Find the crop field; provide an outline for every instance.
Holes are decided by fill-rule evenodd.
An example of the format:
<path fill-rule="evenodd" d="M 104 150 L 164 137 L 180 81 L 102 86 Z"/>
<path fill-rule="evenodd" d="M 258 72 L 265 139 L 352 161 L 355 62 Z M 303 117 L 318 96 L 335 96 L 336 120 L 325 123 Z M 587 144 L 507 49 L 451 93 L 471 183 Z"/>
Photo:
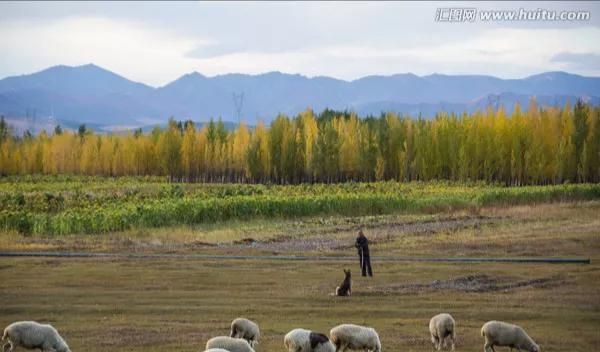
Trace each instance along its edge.
<path fill-rule="evenodd" d="M 87 179 L 56 181 L 20 183 L 15 187 L 3 182 L 1 190 L 12 197 L 20 193 L 26 201 L 20 208 L 6 202 L 2 212 L 28 212 L 53 219 L 64 213 L 78 214 L 148 204 L 187 202 L 228 202 L 255 198 L 261 200 L 332 199 L 336 201 L 323 213 L 302 212 L 301 206 L 291 202 L 285 211 L 253 213 L 238 220 L 234 212 L 191 224 L 179 220 L 156 225 L 140 223 L 117 232 L 106 230 L 93 234 L 61 232 L 24 234 L 11 229 L 0 235 L 1 251 L 64 251 L 130 253 L 219 254 L 243 254 L 251 257 L 245 260 L 78 258 L 0 258 L 0 302 L 0 326 L 16 320 L 39 320 L 55 325 L 74 351 L 201 351 L 209 337 L 228 334 L 230 321 L 241 315 L 259 322 L 263 337 L 256 351 L 284 351 L 283 336 L 293 328 L 302 327 L 327 333 L 331 327 L 344 322 L 373 326 L 380 334 L 384 351 L 432 351 L 427 325 L 430 317 L 440 312 L 450 312 L 457 321 L 458 351 L 481 351 L 484 343 L 479 331 L 483 323 L 494 318 L 522 325 L 545 351 L 594 351 L 600 343 L 600 204 L 597 185 L 511 188 L 481 185 L 426 184 L 348 184 L 336 186 L 277 186 L 169 185 L 155 179 L 142 183 L 132 180 L 101 181 Z M 381 256 L 462 257 L 591 257 L 591 264 L 546 264 L 383 262 L 376 259 Z M 335 260 L 275 261 L 260 259 L 260 255 L 355 256 L 353 242 L 358 228 L 363 228 L 370 240 L 375 277 L 363 278 L 358 275 L 358 261 Z M 370 195 L 375 199 L 380 196 L 404 200 L 406 205 L 385 207 L 363 206 L 354 215 L 347 200 Z M 343 278 L 342 268 L 353 270 L 353 296 L 336 298 L 330 295 Z M 43 207 L 45 194 L 64 197 L 60 207 L 52 210 Z M 77 194 L 93 194 L 94 198 L 85 201 Z"/>
<path fill-rule="evenodd" d="M 90 234 L 178 225 L 193 225 L 214 223 L 234 219 L 245 220 L 261 218 L 291 218 L 321 215 L 376 215 L 402 212 L 409 213 L 459 209 L 476 209 L 483 206 L 526 204 L 554 201 L 599 199 L 600 195 L 600 184 L 581 184 L 546 186 L 507 187 L 482 183 L 465 184 L 444 182 L 422 183 L 400 183 L 396 182 L 288 185 L 284 186 L 225 184 L 170 184 L 159 178 L 32 177 L 3 178 L 0 182 L 0 232 L 17 232 L 25 235 L 34 234 L 60 235 L 82 233 Z"/>

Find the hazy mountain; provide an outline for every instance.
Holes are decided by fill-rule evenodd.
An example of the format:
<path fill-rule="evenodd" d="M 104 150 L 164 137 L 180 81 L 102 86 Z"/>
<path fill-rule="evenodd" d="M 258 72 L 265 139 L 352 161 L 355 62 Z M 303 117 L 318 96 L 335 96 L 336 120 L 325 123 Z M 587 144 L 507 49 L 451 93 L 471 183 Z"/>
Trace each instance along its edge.
<path fill-rule="evenodd" d="M 132 81 L 91 64 L 77 67 L 57 66 L 32 74 L 10 77 L 0 80 L 0 113 L 9 116 L 26 116 L 42 118 L 53 115 L 60 120 L 67 120 L 107 124 L 135 122 L 138 118 L 142 118 L 154 113 L 145 107 L 147 98 L 154 92 L 154 88 Z M 7 98 L 11 103 L 6 105 L 1 103 Z"/>
<path fill-rule="evenodd" d="M 356 106 L 354 110 L 361 116 L 363 116 L 377 112 L 396 111 L 416 117 L 420 115 L 424 117 L 431 117 L 440 111 L 460 113 L 466 112 L 472 113 L 478 110 L 482 111 L 486 110 L 489 106 L 496 108 L 503 106 L 507 112 L 512 111 L 516 103 L 519 103 L 524 111 L 528 108 L 532 95 L 509 93 L 502 93 L 500 94 L 489 94 L 488 96 L 465 103 L 452 103 L 446 102 L 413 104 L 388 101 L 373 102 Z M 600 97 L 596 96 L 554 95 L 542 95 L 535 96 L 538 106 L 555 106 L 562 107 L 568 102 L 572 105 L 579 99 L 596 106 L 600 105 Z"/>
<path fill-rule="evenodd" d="M 394 111 L 415 116 L 431 117 L 438 111 L 459 112 L 484 109 L 489 105 L 503 105 L 510 110 L 517 101 L 526 107 L 531 96 L 536 96 L 540 105 L 562 105 L 582 97 L 594 104 L 598 104 L 600 95 L 600 78 L 580 76 L 563 72 L 549 72 L 520 79 L 502 79 L 490 76 L 470 75 L 446 75 L 436 74 L 420 77 L 409 73 L 386 76 L 369 76 L 352 81 L 347 81 L 326 77 L 309 78 L 304 76 L 272 72 L 258 75 L 230 74 L 208 77 L 196 72 L 187 74 L 164 86 L 156 88 L 132 81 L 92 64 L 77 67 L 57 66 L 33 74 L 11 77 L 0 80 L 0 113 L 14 120 L 45 121 L 51 116 L 56 120 L 115 128 L 119 126 L 144 126 L 165 122 L 169 116 L 200 121 L 221 117 L 224 121 L 237 121 L 237 115 L 233 94 L 243 94 L 242 117 L 248 124 L 255 124 L 258 119 L 268 122 L 279 113 L 293 115 L 309 107 L 318 112 L 326 108 L 354 110 L 361 115 L 378 114 L 383 111 Z"/>
<path fill-rule="evenodd" d="M 0 92 L 38 89 L 51 91 L 56 94 L 67 96 L 76 97 L 102 96 L 108 94 L 113 94 L 117 93 L 127 95 L 136 95 L 150 92 L 154 89 L 144 84 L 131 81 L 110 71 L 104 69 L 92 64 L 74 67 L 66 66 L 55 66 L 33 74 L 9 77 L 0 81 Z"/>

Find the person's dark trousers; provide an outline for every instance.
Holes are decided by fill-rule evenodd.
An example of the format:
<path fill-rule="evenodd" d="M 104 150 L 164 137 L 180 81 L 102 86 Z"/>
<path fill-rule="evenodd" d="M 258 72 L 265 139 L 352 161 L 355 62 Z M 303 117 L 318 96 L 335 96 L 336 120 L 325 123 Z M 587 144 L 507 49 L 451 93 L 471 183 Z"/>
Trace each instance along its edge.
<path fill-rule="evenodd" d="M 366 256 L 362 255 L 360 257 L 360 262 L 362 274 L 362 276 L 367 276 L 367 274 L 372 277 L 373 276 L 370 259 L 370 256 Z"/>

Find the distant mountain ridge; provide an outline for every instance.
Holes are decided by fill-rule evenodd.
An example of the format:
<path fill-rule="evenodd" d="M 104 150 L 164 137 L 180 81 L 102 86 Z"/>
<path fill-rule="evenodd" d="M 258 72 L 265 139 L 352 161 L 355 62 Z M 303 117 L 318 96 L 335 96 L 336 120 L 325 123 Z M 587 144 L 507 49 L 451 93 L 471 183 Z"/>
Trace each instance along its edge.
<path fill-rule="evenodd" d="M 561 105 L 582 98 L 597 106 L 600 102 L 600 78 L 580 76 L 563 72 L 548 72 L 519 79 L 501 79 L 493 76 L 473 75 L 447 75 L 437 74 L 418 76 L 409 73 L 386 76 L 369 76 L 350 81 L 321 76 L 309 78 L 301 75 L 272 72 L 257 75 L 229 74 L 208 77 L 196 72 L 187 74 L 164 86 L 156 88 L 129 80 L 112 72 L 92 64 L 80 66 L 55 66 L 33 74 L 10 77 L 0 80 L 0 114 L 15 119 L 43 120 L 51 117 L 58 121 L 68 121 L 92 124 L 96 126 L 145 126 L 165 122 L 169 116 L 200 121 L 221 117 L 225 121 L 237 121 L 233 94 L 243 94 L 242 117 L 246 123 L 255 124 L 258 119 L 269 123 L 279 113 L 294 115 L 310 107 L 318 113 L 326 108 L 356 111 L 359 115 L 378 114 L 383 111 L 392 111 L 415 116 L 431 117 L 440 111 L 454 112 L 473 111 L 492 105 L 503 105 L 510 110 L 515 103 L 526 104 L 533 95 L 541 105 Z"/>

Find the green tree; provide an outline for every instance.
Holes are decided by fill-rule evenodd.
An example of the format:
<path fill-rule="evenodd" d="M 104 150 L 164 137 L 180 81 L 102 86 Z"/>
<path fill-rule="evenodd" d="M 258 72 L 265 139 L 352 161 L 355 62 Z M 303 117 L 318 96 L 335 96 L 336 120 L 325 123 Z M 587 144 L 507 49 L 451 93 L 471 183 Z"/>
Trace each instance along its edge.
<path fill-rule="evenodd" d="M 572 112 L 568 104 L 563 110 L 560 117 L 561 133 L 559 144 L 559 148 L 557 156 L 557 161 L 559 173 L 559 182 L 571 181 L 575 181 L 577 162 L 576 164 L 575 147 L 573 142 L 573 138 L 575 129 L 574 120 L 572 117 Z"/>
<path fill-rule="evenodd" d="M 81 124 L 78 129 L 78 136 L 81 138 L 79 139 L 83 139 L 86 134 L 88 131 L 85 124 Z"/>
<path fill-rule="evenodd" d="M 182 137 L 180 132 L 178 123 L 173 119 L 169 119 L 167 130 L 161 134 L 158 145 L 159 147 L 159 156 L 162 163 L 163 172 L 168 175 L 171 181 L 177 180 L 181 174 L 180 170 L 181 160 L 181 152 Z"/>
<path fill-rule="evenodd" d="M 181 147 L 181 158 L 183 175 L 187 181 L 196 181 L 199 173 L 199 150 L 198 141 L 196 137 L 196 129 L 194 123 L 190 121 L 191 123 L 186 122 Z"/>
<path fill-rule="evenodd" d="M 578 100 L 574 106 L 573 117 L 574 122 L 573 141 L 575 157 L 575 162 L 578 182 L 584 180 L 583 176 L 585 167 L 582 164 L 582 158 L 584 155 L 583 148 L 587 138 L 589 129 L 588 122 L 589 111 L 588 107 L 582 100 Z"/>
<path fill-rule="evenodd" d="M 293 166 L 293 159 L 295 150 L 289 150 L 295 147 L 293 135 L 292 126 L 288 118 L 283 115 L 279 115 L 271 124 L 268 134 L 269 142 L 269 153 L 272 161 L 271 164 L 271 176 L 277 183 L 283 183 L 288 180 L 294 171 L 289 169 Z"/>
<path fill-rule="evenodd" d="M 6 139 L 10 137 L 10 130 L 8 125 L 5 120 L 4 115 L 0 116 L 0 144 L 4 142 Z"/>
<path fill-rule="evenodd" d="M 314 155 L 316 167 L 316 174 L 319 180 L 327 182 L 334 182 L 338 180 L 339 172 L 339 136 L 333 125 L 333 121 L 327 121 L 319 124 L 319 131 L 314 149 Z"/>

